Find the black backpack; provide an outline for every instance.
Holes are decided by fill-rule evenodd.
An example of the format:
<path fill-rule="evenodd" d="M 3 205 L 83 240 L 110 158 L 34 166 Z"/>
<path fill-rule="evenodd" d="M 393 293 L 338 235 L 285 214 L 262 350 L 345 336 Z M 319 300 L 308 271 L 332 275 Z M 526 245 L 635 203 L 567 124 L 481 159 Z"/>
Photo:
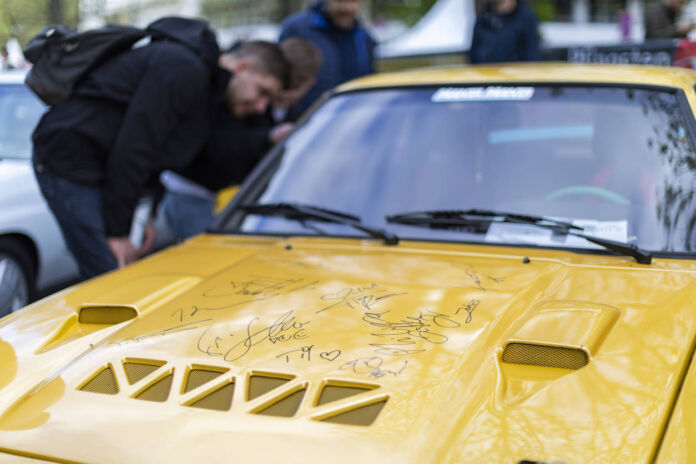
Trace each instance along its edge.
<path fill-rule="evenodd" d="M 72 93 L 77 82 L 89 72 L 112 56 L 131 47 L 139 40 L 152 34 L 152 32 L 129 26 L 111 24 L 106 26 L 79 33 L 67 26 L 48 26 L 32 38 L 24 50 L 25 58 L 33 64 L 25 79 L 26 85 L 45 103 L 52 106 L 65 101 Z"/>

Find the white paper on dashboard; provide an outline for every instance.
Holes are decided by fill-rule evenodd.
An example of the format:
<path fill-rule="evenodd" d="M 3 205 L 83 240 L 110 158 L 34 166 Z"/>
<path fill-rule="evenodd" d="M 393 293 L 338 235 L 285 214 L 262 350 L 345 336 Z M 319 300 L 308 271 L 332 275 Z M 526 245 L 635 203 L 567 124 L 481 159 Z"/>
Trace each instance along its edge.
<path fill-rule="evenodd" d="M 603 248 L 600 246 L 592 243 L 582 238 L 570 235 L 555 234 L 550 230 L 527 224 L 492 222 L 485 236 L 485 242 L 526 244 L 546 246 L 559 246 L 585 248 Z M 570 220 L 566 219 L 565 222 L 569 222 L 584 229 L 581 233 L 595 237 L 622 242 L 627 242 L 628 236 L 627 220 L 615 221 L 600 221 L 588 219 L 580 219 Z M 557 220 L 564 221 L 563 217 Z"/>

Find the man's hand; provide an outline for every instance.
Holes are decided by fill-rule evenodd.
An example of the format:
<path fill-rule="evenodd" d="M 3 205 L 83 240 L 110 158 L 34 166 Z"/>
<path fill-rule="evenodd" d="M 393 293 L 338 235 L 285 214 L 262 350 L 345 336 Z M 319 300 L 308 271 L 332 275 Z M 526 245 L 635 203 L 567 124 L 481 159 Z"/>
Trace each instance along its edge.
<path fill-rule="evenodd" d="M 276 126 L 270 131 L 269 136 L 270 141 L 275 144 L 281 140 L 294 128 L 294 124 L 285 122 Z"/>
<path fill-rule="evenodd" d="M 684 21 L 676 24 L 676 26 L 677 30 L 680 35 L 685 35 L 689 33 L 693 28 L 694 30 L 694 24 L 690 21 Z"/>
<path fill-rule="evenodd" d="M 154 223 L 152 218 L 150 218 L 147 224 L 144 232 L 143 241 L 140 248 L 137 251 L 137 259 L 141 258 L 147 254 L 151 249 L 155 239 L 155 232 Z"/>
<path fill-rule="evenodd" d="M 128 237 L 107 237 L 107 242 L 110 250 L 116 259 L 118 268 L 122 268 L 135 261 L 138 257 L 137 252 Z"/>

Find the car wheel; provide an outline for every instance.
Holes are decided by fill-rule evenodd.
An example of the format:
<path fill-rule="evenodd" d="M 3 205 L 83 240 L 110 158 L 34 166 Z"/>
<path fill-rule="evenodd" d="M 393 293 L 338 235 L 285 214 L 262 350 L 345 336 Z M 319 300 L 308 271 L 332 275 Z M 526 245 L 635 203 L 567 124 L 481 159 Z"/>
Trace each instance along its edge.
<path fill-rule="evenodd" d="M 30 255 L 21 243 L 17 240 L 10 238 L 0 238 L 0 318 L 27 305 L 30 300 L 33 288 L 34 279 L 32 261 Z"/>

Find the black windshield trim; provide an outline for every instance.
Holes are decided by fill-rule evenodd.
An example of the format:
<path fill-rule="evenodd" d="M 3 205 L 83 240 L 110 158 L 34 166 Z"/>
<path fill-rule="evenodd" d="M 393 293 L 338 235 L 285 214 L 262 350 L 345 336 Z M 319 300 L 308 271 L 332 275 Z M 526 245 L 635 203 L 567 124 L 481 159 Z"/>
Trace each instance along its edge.
<path fill-rule="evenodd" d="M 455 245 L 478 246 L 504 247 L 540 250 L 561 251 L 584 255 L 597 255 L 619 257 L 631 257 L 609 250 L 598 248 L 556 247 L 545 245 L 524 244 L 471 241 L 445 240 L 399 237 L 402 245 L 408 242 Z M 291 233 L 249 232 L 237 231 L 208 231 L 207 233 L 212 235 L 227 236 L 256 237 L 282 238 L 286 239 L 297 238 L 335 239 L 366 240 L 376 240 L 370 237 L 353 235 L 340 235 L 334 234 L 326 235 Z M 696 260 L 696 253 L 670 252 L 648 250 L 654 258 L 685 260 Z"/>

